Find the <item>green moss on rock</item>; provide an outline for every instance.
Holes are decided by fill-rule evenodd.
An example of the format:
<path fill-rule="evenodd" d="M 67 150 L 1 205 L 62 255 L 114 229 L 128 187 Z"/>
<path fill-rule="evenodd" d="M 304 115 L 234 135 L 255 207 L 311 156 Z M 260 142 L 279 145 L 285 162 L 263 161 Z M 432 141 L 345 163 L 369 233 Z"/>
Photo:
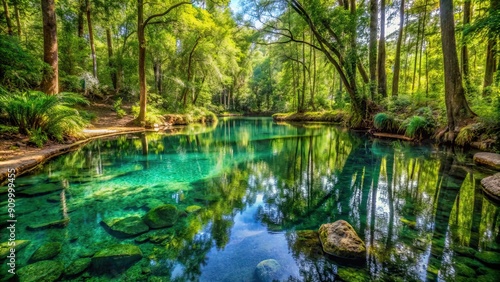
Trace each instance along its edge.
<path fill-rule="evenodd" d="M 65 275 L 71 277 L 71 276 L 75 276 L 81 273 L 87 269 L 90 265 L 91 263 L 91 259 L 89 258 L 79 258 L 72 262 L 65 270 Z"/>
<path fill-rule="evenodd" d="M 370 281 L 370 279 L 366 272 L 360 270 L 360 269 L 339 267 L 337 273 L 338 277 L 342 279 L 342 281 L 351 282 L 359 282 Z"/>
<path fill-rule="evenodd" d="M 335 222 L 321 225 L 319 232 L 319 236 L 324 252 L 341 258 L 354 259 L 364 259 L 366 255 L 366 248 L 364 242 L 359 237 L 356 232 L 350 224 L 342 219 Z"/>
<path fill-rule="evenodd" d="M 96 253 L 92 258 L 92 268 L 95 272 L 100 273 L 109 272 L 109 269 L 120 270 L 126 269 L 131 266 L 142 258 L 143 256 L 142 252 L 139 247 L 134 245 L 128 244 L 116 244 L 108 247 Z"/>
<path fill-rule="evenodd" d="M 197 205 L 190 205 L 192 206 L 188 206 L 185 210 L 185 212 L 190 213 L 194 213 L 199 211 L 200 209 L 201 211 L 201 207 Z"/>
<path fill-rule="evenodd" d="M 159 206 L 151 210 L 143 217 L 143 221 L 151 228 L 159 228 L 170 227 L 174 225 L 177 220 L 178 216 L 178 212 L 176 206 L 169 204 Z"/>
<path fill-rule="evenodd" d="M 59 262 L 51 260 L 44 260 L 22 267 L 17 273 L 19 281 L 26 282 L 49 282 L 56 281 L 61 275 L 63 271 L 63 265 Z"/>
<path fill-rule="evenodd" d="M 118 218 L 105 220 L 104 219 L 102 223 L 106 226 L 108 231 L 113 235 L 119 237 L 130 237 L 138 235 L 147 232 L 149 228 L 143 221 L 139 216 L 132 216 L 130 217 L 122 218 Z"/>
<path fill-rule="evenodd" d="M 51 259 L 55 257 L 61 252 L 62 248 L 62 244 L 59 242 L 47 242 L 38 248 L 33 254 L 30 259 L 30 262 L 34 262 L 38 261 L 47 260 Z"/>
<path fill-rule="evenodd" d="M 281 266 L 276 260 L 272 259 L 266 259 L 268 260 L 261 261 L 257 266 L 255 270 L 256 278 L 257 276 L 258 281 L 262 282 L 266 282 L 279 281 L 281 271 L 282 267 Z"/>
<path fill-rule="evenodd" d="M 10 249 L 15 247 L 16 253 L 28 245 L 31 242 L 28 240 L 15 240 L 15 246 L 13 246 L 9 245 L 9 242 L 5 242 L 0 244 L 0 260 L 2 260 L 6 258 L 10 253 Z"/>

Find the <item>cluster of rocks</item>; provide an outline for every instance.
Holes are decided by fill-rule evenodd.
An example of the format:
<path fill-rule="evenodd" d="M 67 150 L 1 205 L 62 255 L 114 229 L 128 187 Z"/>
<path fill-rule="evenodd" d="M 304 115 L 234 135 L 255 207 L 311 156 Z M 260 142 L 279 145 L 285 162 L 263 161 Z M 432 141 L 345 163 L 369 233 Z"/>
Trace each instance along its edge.
<path fill-rule="evenodd" d="M 493 175 L 486 177 L 481 180 L 481 184 L 485 193 L 492 199 L 500 204 L 500 172 Z M 475 163 L 487 166 L 495 170 L 500 170 L 500 154 L 482 152 L 480 153 L 476 153 L 473 158 Z"/>

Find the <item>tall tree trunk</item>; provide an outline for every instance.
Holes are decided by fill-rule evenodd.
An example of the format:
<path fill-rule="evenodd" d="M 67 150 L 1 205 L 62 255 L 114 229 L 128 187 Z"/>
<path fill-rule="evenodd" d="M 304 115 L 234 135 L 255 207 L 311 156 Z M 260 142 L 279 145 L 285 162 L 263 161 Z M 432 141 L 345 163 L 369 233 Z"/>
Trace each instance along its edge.
<path fill-rule="evenodd" d="M 486 58 L 486 63 L 484 79 L 483 84 L 483 96 L 487 96 L 489 95 L 491 91 L 489 88 L 493 83 L 494 79 L 494 74 L 496 70 L 496 60 L 495 56 L 496 50 L 496 44 L 497 46 L 496 38 L 489 38 L 488 40 Z"/>
<path fill-rule="evenodd" d="M 19 38 L 20 39 L 22 35 L 22 29 L 20 17 L 19 4 L 17 0 L 13 3 L 17 27 L 17 34 Z"/>
<path fill-rule="evenodd" d="M 42 11 L 43 25 L 44 47 L 44 62 L 48 64 L 51 68 L 51 73 L 44 73 L 44 75 L 41 86 L 43 91 L 48 94 L 56 94 L 59 92 L 58 83 L 58 54 L 57 31 L 57 26 L 55 8 L 55 4 L 54 0 L 41 0 Z"/>
<path fill-rule="evenodd" d="M 162 64 L 160 59 L 155 59 L 153 62 L 153 66 L 155 82 L 155 89 L 159 95 L 163 93 L 162 84 L 162 75 L 163 77 L 162 68 Z"/>
<path fill-rule="evenodd" d="M 141 124 L 145 123 L 146 109 L 147 101 L 145 69 L 146 48 L 146 44 L 144 30 L 145 26 L 144 25 L 144 19 L 143 0 L 137 0 L 138 10 L 138 30 L 137 30 L 139 45 L 139 54 L 138 58 L 139 62 L 138 61 L 139 67 L 139 77 L 140 99 L 140 109 L 139 113 L 138 120 Z"/>
<path fill-rule="evenodd" d="M 380 32 L 378 60 L 378 92 L 383 98 L 387 97 L 387 82 L 385 66 L 386 62 L 385 38 L 385 19 L 386 15 L 385 10 L 385 0 L 381 0 L 380 18 Z"/>
<path fill-rule="evenodd" d="M 90 45 L 91 49 L 91 53 L 93 65 L 93 74 L 94 78 L 97 78 L 97 68 L 96 55 L 95 48 L 93 31 L 91 17 L 91 10 L 90 1 L 86 0 L 86 15 L 88 28 Z"/>
<path fill-rule="evenodd" d="M 3 4 L 4 11 L 7 27 L 7 29 L 8 35 L 12 36 L 13 34 L 12 25 L 10 16 L 8 6 L 7 0 L 2 0 Z"/>
<path fill-rule="evenodd" d="M 192 77 L 193 70 L 192 69 L 193 56 L 197 46 L 198 46 L 201 37 L 197 37 L 197 38 L 194 45 L 190 52 L 188 60 L 187 73 L 187 86 L 184 88 L 183 93 L 181 97 L 183 101 L 183 107 L 185 108 L 187 105 L 187 101 L 188 91 L 191 85 Z M 224 100 L 226 106 L 227 104 L 225 99 L 225 101 Z"/>
<path fill-rule="evenodd" d="M 422 27 L 422 35 L 420 44 L 419 57 L 419 70 L 418 75 L 419 73 L 417 84 L 417 90 L 419 93 L 420 89 L 420 85 L 422 69 L 423 45 L 424 47 L 425 37 L 426 24 L 427 14 L 427 10 L 428 0 L 425 0 L 424 9 L 424 13 Z"/>
<path fill-rule="evenodd" d="M 369 45 L 369 62 L 370 84 L 370 89 L 371 99 L 375 101 L 375 97 L 377 90 L 377 37 L 378 15 L 378 7 L 377 0 L 370 0 L 370 7 L 369 5 L 370 13 L 370 22 Z"/>
<path fill-rule="evenodd" d="M 445 138 L 444 140 L 453 142 L 455 135 L 466 119 L 475 115 L 470 109 L 466 99 L 462 83 L 462 79 L 459 67 L 455 36 L 455 30 L 453 8 L 452 0 L 440 0 L 440 17 L 442 45 L 444 65 L 445 87 L 445 100 L 447 112 L 448 126 Z"/>
<path fill-rule="evenodd" d="M 412 92 L 414 91 L 416 79 L 416 74 L 418 58 L 419 50 L 420 35 L 421 29 L 421 21 L 422 23 L 421 17 L 419 17 L 418 22 L 417 34 L 416 38 L 415 51 L 415 56 L 413 72 L 412 85 L 412 89 L 411 87 Z"/>
<path fill-rule="evenodd" d="M 79 4 L 77 20 L 77 34 L 79 38 L 83 38 L 84 34 L 84 13 L 86 5 L 84 0 L 79 0 Z"/>
<path fill-rule="evenodd" d="M 113 87 L 116 93 L 117 91 L 118 93 L 117 76 L 117 72 L 115 66 L 115 60 L 113 52 L 112 36 L 111 32 L 111 28 L 108 26 L 106 29 L 107 46 L 108 52 L 108 65 L 110 70 L 110 74 Z"/>
<path fill-rule="evenodd" d="M 405 6 L 405 0 L 401 0 L 400 9 L 400 24 L 398 34 L 396 49 L 395 59 L 394 70 L 392 86 L 392 96 L 398 96 L 399 88 L 400 67 L 401 63 L 401 49 L 403 34 L 404 26 L 404 22 L 405 14 L 404 16 Z"/>
<path fill-rule="evenodd" d="M 462 36 L 461 60 L 462 71 L 466 84 L 466 86 L 470 83 L 469 78 L 469 62 L 468 49 L 465 37 L 465 31 L 464 33 L 463 31 Z M 464 5 L 463 20 L 463 24 L 465 28 L 470 22 L 471 18 L 471 0 L 465 0 Z"/>

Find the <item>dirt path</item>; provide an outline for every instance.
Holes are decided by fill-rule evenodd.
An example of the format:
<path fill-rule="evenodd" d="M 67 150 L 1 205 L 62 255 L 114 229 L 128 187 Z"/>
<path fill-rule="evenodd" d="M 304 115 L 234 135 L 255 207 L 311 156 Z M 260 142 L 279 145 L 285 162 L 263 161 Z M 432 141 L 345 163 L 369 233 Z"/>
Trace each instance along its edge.
<path fill-rule="evenodd" d="M 17 169 L 17 175 L 26 172 L 35 167 L 40 163 L 45 161 L 53 157 L 75 149 L 93 139 L 120 134 L 145 131 L 145 129 L 140 127 L 136 127 L 132 125 L 133 115 L 127 115 L 122 118 L 118 117 L 112 106 L 102 103 L 94 103 L 90 106 L 83 109 L 89 112 L 95 114 L 97 118 L 83 131 L 83 136 L 79 140 L 75 139 L 71 139 L 62 144 L 52 141 L 47 142 L 44 147 L 40 148 L 33 145 L 29 144 L 29 137 L 20 134 L 0 136 L 0 185 L 6 180 L 8 173 L 8 169 Z M 124 106 L 125 110 L 130 113 L 129 107 Z"/>

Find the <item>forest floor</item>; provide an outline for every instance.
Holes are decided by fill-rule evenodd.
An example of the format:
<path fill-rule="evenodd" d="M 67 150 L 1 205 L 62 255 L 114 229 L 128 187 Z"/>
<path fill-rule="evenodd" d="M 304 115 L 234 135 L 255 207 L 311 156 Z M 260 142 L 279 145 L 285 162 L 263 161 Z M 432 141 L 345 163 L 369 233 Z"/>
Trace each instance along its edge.
<path fill-rule="evenodd" d="M 53 148 L 57 148 L 63 145 L 69 145 L 79 141 L 94 137 L 133 131 L 143 131 L 145 128 L 137 127 L 131 124 L 134 118 L 130 113 L 126 115 L 122 118 L 119 118 L 112 105 L 104 102 L 96 102 L 82 108 L 84 110 L 97 116 L 87 127 L 82 133 L 81 138 L 74 138 L 66 140 L 63 144 L 50 140 L 41 148 L 29 143 L 28 136 L 20 134 L 5 134 L 0 136 L 0 164 L 5 161 L 19 158 L 24 156 L 38 153 Z M 124 105 L 123 107 L 126 112 L 130 112 L 130 106 Z"/>

